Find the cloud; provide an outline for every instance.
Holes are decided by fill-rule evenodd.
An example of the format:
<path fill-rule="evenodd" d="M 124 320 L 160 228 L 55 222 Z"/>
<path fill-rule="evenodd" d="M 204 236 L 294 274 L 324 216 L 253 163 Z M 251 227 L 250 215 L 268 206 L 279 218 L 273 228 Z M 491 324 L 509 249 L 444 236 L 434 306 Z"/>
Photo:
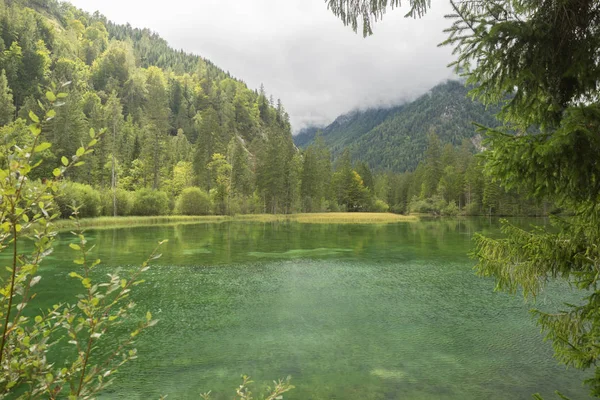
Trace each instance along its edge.
<path fill-rule="evenodd" d="M 419 20 L 403 18 L 406 10 L 390 10 L 376 26 L 374 36 L 365 38 L 346 27 L 328 10 L 323 0 L 172 0 L 168 2 L 152 0 L 72 0 L 73 5 L 91 12 L 98 10 L 109 19 L 119 23 L 129 23 L 136 27 L 147 27 L 157 32 L 169 42 L 171 46 L 201 55 L 245 82 L 252 88 L 258 88 L 262 82 L 270 94 L 281 99 L 291 117 L 295 131 L 307 125 L 329 123 L 339 115 L 352 109 L 397 104 L 422 94 L 437 83 L 453 76 L 452 71 L 445 66 L 452 61 L 451 48 L 438 48 L 437 44 L 446 39 L 442 30 L 450 24 L 442 16 L 450 11 L 447 3 L 433 0 L 430 14 Z"/>

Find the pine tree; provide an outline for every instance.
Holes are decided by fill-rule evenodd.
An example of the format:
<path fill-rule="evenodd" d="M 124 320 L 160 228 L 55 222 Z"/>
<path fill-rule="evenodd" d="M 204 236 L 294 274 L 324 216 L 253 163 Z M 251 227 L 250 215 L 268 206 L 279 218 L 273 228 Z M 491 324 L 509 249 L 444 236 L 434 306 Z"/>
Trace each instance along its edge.
<path fill-rule="evenodd" d="M 162 164 L 164 144 L 167 136 L 169 127 L 168 123 L 170 110 L 168 108 L 168 94 L 166 84 L 166 80 L 162 71 L 158 68 L 154 67 L 150 67 L 147 71 L 146 83 L 148 92 L 148 99 L 146 103 L 146 111 L 148 122 L 146 127 L 148 138 L 147 154 L 151 160 L 153 181 L 153 189 L 159 189 L 160 185 L 159 177 Z"/>
<path fill-rule="evenodd" d="M 209 191 L 212 185 L 211 171 L 206 166 L 211 162 L 213 153 L 224 153 L 224 147 L 220 141 L 222 131 L 217 112 L 211 107 L 200 113 L 198 113 L 195 119 L 197 124 L 198 136 L 195 147 L 194 156 L 194 166 L 196 175 L 198 179 L 198 185 L 207 191 Z"/>
<path fill-rule="evenodd" d="M 105 107 L 106 119 L 109 132 L 108 134 L 111 157 L 110 164 L 111 162 L 111 187 L 113 198 L 113 217 L 118 215 L 116 194 L 117 182 L 117 175 L 116 171 L 117 163 L 117 156 L 118 152 L 117 148 L 118 142 L 118 137 L 120 133 L 123 119 L 121 102 L 114 91 L 109 98 Z"/>
<path fill-rule="evenodd" d="M 251 195 L 253 191 L 253 174 L 250 165 L 249 153 L 243 143 L 243 138 L 237 137 L 232 138 L 228 151 L 229 161 L 232 167 L 231 180 L 232 194 L 245 198 Z"/>
<path fill-rule="evenodd" d="M 424 173 L 423 182 L 423 191 L 422 196 L 426 198 L 433 196 L 436 193 L 438 185 L 443 173 L 443 167 L 441 158 L 442 154 L 441 144 L 438 136 L 433 132 L 431 132 L 428 137 L 428 144 L 425 155 Z"/>

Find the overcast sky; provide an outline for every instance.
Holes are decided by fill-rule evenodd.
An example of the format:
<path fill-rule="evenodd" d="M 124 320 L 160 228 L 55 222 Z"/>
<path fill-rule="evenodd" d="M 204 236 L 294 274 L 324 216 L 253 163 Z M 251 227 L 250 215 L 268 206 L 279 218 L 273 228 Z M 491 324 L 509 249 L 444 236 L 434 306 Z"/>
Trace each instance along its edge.
<path fill-rule="evenodd" d="M 450 24 L 442 18 L 450 10 L 446 0 L 432 0 L 433 9 L 424 19 L 416 20 L 403 18 L 406 8 L 388 12 L 382 21 L 375 26 L 375 35 L 366 39 L 344 26 L 327 8 L 323 0 L 70 0 L 74 5 L 90 12 L 98 10 L 110 20 L 120 23 L 128 22 L 135 27 L 146 27 L 159 33 L 173 47 L 201 55 L 245 82 L 254 90 L 263 82 L 268 93 L 281 100 L 290 115 L 295 132 L 306 125 L 329 123 L 339 115 L 353 109 L 381 105 L 394 105 L 422 94 L 436 84 L 453 76 L 452 71 L 445 66 L 452 60 L 450 48 L 437 48 L 437 44 L 445 38 L 442 30 Z"/>

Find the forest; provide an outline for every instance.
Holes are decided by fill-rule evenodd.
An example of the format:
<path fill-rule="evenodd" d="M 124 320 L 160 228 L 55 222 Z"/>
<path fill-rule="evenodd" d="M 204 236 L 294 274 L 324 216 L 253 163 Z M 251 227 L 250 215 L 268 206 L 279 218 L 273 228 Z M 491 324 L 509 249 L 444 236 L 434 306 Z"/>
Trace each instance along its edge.
<path fill-rule="evenodd" d="M 472 156 L 478 149 L 465 143 L 455 150 L 450 144 L 440 150 L 438 141 L 430 141 L 427 159 L 418 164 L 425 148 L 398 150 L 397 161 L 417 166 L 413 173 L 395 174 L 382 166 L 357 159 L 355 148 L 350 145 L 346 152 L 320 141 L 301 151 L 294 145 L 289 118 L 281 102 L 268 95 L 263 87 L 256 91 L 201 57 L 171 49 L 164 40 L 149 30 L 114 24 L 98 13 L 91 15 L 68 4 L 51 1 L 2 1 L 0 5 L 1 24 L 0 91 L 2 135 L 4 143 L 29 141 L 26 126 L 29 115 L 52 103 L 57 115 L 44 126 L 45 138 L 53 145 L 39 156 L 45 161 L 32 178 L 48 176 L 61 162 L 63 155 L 74 154 L 92 129 L 103 137 L 83 166 L 66 174 L 64 193 L 58 200 L 62 216 L 68 217 L 74 204 L 80 206 L 81 217 L 140 215 L 221 215 L 339 211 L 414 212 L 453 215 L 459 214 L 536 215 L 544 211 L 524 204 L 516 195 L 506 193 L 493 182 L 484 179 L 481 165 Z M 431 96 L 439 103 L 459 92 L 465 94 L 458 83 L 437 87 Z M 474 129 L 471 125 L 470 132 L 453 133 L 457 138 L 473 136 Z M 360 138 L 367 141 L 387 147 L 385 141 Z M 409 107 L 422 109 L 427 120 L 427 110 L 418 103 Z M 428 136 L 414 133 L 420 144 Z M 466 109 L 474 109 L 466 99 Z M 346 128 L 343 134 L 353 137 Z"/>
<path fill-rule="evenodd" d="M 486 107 L 470 98 L 469 93 L 470 87 L 462 80 L 450 80 L 437 85 L 418 98 L 390 108 L 379 107 L 355 110 L 340 116 L 328 126 L 320 128 L 310 127 L 302 130 L 293 139 L 299 147 L 304 148 L 313 141 L 317 131 L 321 129 L 323 138 L 335 158 L 339 157 L 344 150 L 348 149 L 353 160 L 367 162 L 372 169 L 399 172 L 414 171 L 424 156 L 429 134 L 434 131 L 444 144 L 448 143 L 459 147 L 464 139 L 472 140 L 479 145 L 474 151 L 482 150 L 480 144 L 482 137 L 475 124 L 487 126 L 496 126 L 500 123 L 495 117 L 499 107 Z"/>

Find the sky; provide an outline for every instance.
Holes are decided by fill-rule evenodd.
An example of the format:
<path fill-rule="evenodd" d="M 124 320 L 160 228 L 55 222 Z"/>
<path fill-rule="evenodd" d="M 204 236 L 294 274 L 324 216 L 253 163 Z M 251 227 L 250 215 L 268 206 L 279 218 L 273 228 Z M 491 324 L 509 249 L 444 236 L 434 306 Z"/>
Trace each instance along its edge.
<path fill-rule="evenodd" d="M 437 46 L 445 37 L 443 31 L 450 23 L 442 17 L 450 11 L 447 0 L 432 0 L 432 10 L 422 19 L 403 18 L 407 8 L 390 10 L 374 28 L 374 35 L 366 38 L 346 27 L 328 9 L 323 0 L 69 0 L 76 6 L 90 12 L 99 11 L 112 21 L 153 30 L 167 40 L 172 47 L 200 55 L 248 84 L 253 90 L 264 84 L 267 93 L 281 99 L 290 116 L 294 132 L 306 126 L 328 124 L 340 115 L 355 109 L 395 105 L 416 98 L 437 84 L 455 76 L 446 65 L 452 61 L 451 48 Z"/>

